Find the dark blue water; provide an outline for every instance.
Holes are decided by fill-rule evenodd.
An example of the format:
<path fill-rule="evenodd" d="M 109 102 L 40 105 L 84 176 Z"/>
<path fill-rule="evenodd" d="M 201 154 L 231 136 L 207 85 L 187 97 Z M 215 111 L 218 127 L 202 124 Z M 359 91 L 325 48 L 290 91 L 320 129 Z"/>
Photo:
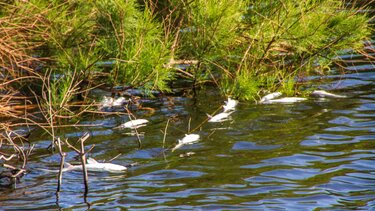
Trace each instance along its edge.
<path fill-rule="evenodd" d="M 64 131 L 64 136 L 72 140 L 79 138 L 86 130 L 92 134 L 86 146 L 96 145 L 90 156 L 98 160 L 109 160 L 120 153 L 120 157 L 111 162 L 124 165 L 139 161 L 139 165 L 122 174 L 104 173 L 89 173 L 89 195 L 84 199 L 82 177 L 80 172 L 64 172 L 62 189 L 58 201 L 55 193 L 57 180 L 56 173 L 42 171 L 41 169 L 58 170 L 59 154 L 51 154 L 45 149 L 52 141 L 41 133 L 30 138 L 37 146 L 27 165 L 31 170 L 14 189 L 4 187 L 0 189 L 0 209 L 32 209 L 36 210 L 49 209 L 54 210 L 60 208 L 110 210 L 128 209 L 133 210 L 189 210 L 194 209 L 227 210 L 373 210 L 375 206 L 375 65 L 370 60 L 358 55 L 342 55 L 346 62 L 345 76 L 335 67 L 329 76 L 308 78 L 314 88 L 326 90 L 349 97 L 340 99 L 321 99 L 311 98 L 304 102 L 286 105 L 277 104 L 259 105 L 249 102 L 239 104 L 230 121 L 222 123 L 206 123 L 200 125 L 206 118 L 206 113 L 212 113 L 223 104 L 224 99 L 213 90 L 201 90 L 195 99 L 187 97 L 173 97 L 154 100 L 148 104 L 157 109 L 153 115 L 147 116 L 147 112 L 136 113 L 139 118 L 146 118 L 150 120 L 149 125 L 138 130 L 145 135 L 141 137 L 142 149 L 138 148 L 137 137 L 111 129 L 115 126 L 127 120 L 127 116 L 116 115 L 87 117 L 86 124 L 99 124 L 95 127 Z M 163 150 L 163 132 L 168 118 L 171 118 L 166 139 L 165 148 L 173 147 L 187 132 L 190 120 L 190 128 L 201 136 L 201 140 L 196 144 L 185 146 L 173 152 Z M 74 161 L 75 152 L 69 151 L 66 161 Z M 369 43 L 368 48 L 369 53 L 375 54 L 373 43 Z"/>

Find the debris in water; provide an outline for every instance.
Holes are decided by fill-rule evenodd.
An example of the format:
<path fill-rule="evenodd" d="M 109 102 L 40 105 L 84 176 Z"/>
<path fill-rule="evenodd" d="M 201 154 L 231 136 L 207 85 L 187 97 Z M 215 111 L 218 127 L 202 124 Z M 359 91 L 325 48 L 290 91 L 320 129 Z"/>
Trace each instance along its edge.
<path fill-rule="evenodd" d="M 236 106 L 238 103 L 239 102 L 228 97 L 228 100 L 224 102 L 227 104 L 222 107 L 224 107 L 224 111 L 222 112 L 234 111 Z"/>
<path fill-rule="evenodd" d="M 333 98 L 345 98 L 347 97 L 343 95 L 339 95 L 327 92 L 324 90 L 317 90 L 313 91 L 310 95 L 315 97 L 326 98 L 324 97 Z"/>
<path fill-rule="evenodd" d="M 183 146 L 184 145 L 192 144 L 198 141 L 200 137 L 198 134 L 185 134 L 185 137 L 182 139 L 178 140 L 178 144 L 172 149 L 172 152 L 177 149 Z"/>
<path fill-rule="evenodd" d="M 265 102 L 276 98 L 282 95 L 282 93 L 280 92 L 276 92 L 269 94 L 261 98 L 262 99 L 258 102 L 261 103 L 265 103 Z"/>
<path fill-rule="evenodd" d="M 127 170 L 127 167 L 116 164 L 110 163 L 100 163 L 96 161 L 96 160 L 92 158 L 88 158 L 87 161 L 86 165 L 86 169 L 89 171 L 100 172 L 122 172 Z M 78 170 L 82 170 L 82 165 L 71 165 L 73 164 L 66 163 L 67 167 L 63 169 L 63 172 L 67 171 Z"/>
<path fill-rule="evenodd" d="M 126 129 L 124 128 L 136 129 L 140 127 L 146 126 L 146 125 L 149 121 L 145 119 L 135 119 L 137 120 L 132 120 L 122 124 L 114 128 L 115 129 Z"/>

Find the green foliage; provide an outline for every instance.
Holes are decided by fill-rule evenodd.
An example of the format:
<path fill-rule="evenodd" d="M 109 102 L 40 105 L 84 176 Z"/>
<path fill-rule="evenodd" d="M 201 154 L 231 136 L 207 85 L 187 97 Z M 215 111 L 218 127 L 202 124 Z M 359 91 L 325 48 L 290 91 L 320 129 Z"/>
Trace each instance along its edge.
<path fill-rule="evenodd" d="M 97 73 L 104 77 L 105 82 L 111 85 L 123 85 L 145 89 L 146 93 L 154 89 L 169 91 L 168 82 L 175 79 L 175 73 L 168 65 L 172 59 L 189 60 L 199 60 L 192 72 L 192 79 L 197 85 L 213 78 L 223 93 L 247 100 L 256 99 L 262 90 L 273 91 L 280 90 L 291 96 L 297 91 L 294 76 L 314 70 L 316 65 L 320 65 L 322 69 L 328 69 L 333 57 L 343 49 L 361 49 L 362 43 L 370 34 L 368 19 L 365 14 L 357 14 L 354 8 L 345 8 L 342 0 L 268 0 L 264 1 L 250 0 L 199 0 L 193 1 L 179 0 L 161 1 L 154 5 L 147 1 L 141 5 L 135 0 L 104 0 L 83 2 L 75 0 L 61 1 L 29 0 L 31 1 L 15 1 L 0 10 L 1 16 L 22 17 L 27 14 L 38 18 L 38 24 L 32 26 L 31 36 L 25 36 L 28 41 L 40 43 L 40 51 L 30 51 L 31 55 L 49 58 L 47 66 L 56 73 L 68 76 L 74 74 L 78 81 L 85 80 L 97 82 Z M 107 72 L 96 65 L 97 61 L 113 61 L 113 68 Z M 53 93 L 60 95 L 64 94 L 64 87 L 68 80 L 54 84 L 57 88 Z M 12 18 L 15 22 L 23 19 Z"/>
<path fill-rule="evenodd" d="M 243 11 L 246 6 L 245 1 L 239 0 L 199 0 L 195 1 L 192 1 L 184 7 L 185 13 L 183 19 L 183 25 L 180 31 L 179 51 L 181 56 L 188 58 L 193 58 L 203 60 L 207 59 L 211 60 L 225 55 L 227 48 L 233 44 L 237 38 L 237 32 Z"/>
<path fill-rule="evenodd" d="M 242 49 L 243 58 L 237 67 L 232 69 L 233 78 L 243 78 L 243 68 L 261 83 L 259 87 L 273 91 L 280 89 L 292 96 L 296 90 L 294 86 L 294 79 L 290 77 L 301 71 L 305 72 L 315 68 L 312 66 L 317 64 L 324 68 L 328 67 L 332 61 L 332 57 L 336 55 L 339 50 L 348 49 L 356 50 L 362 46 L 361 41 L 366 39 L 370 33 L 366 15 L 357 14 L 354 10 L 348 8 L 344 8 L 342 1 L 336 0 L 324 0 L 320 1 L 312 0 L 305 0 L 299 1 L 290 0 L 286 1 L 251 1 L 249 9 L 246 14 L 240 31 L 237 36 L 242 37 L 235 47 L 236 51 Z M 270 80 L 260 80 L 263 78 L 274 78 L 276 75 L 278 79 L 273 83 L 269 83 Z M 251 98 L 238 93 L 237 95 L 246 99 Z"/>
<path fill-rule="evenodd" d="M 137 9 L 138 5 L 133 1 L 97 1 L 97 7 L 98 21 L 99 25 L 98 29 L 98 33 L 102 35 L 99 40 L 99 46 L 106 55 L 108 59 L 115 59 L 116 61 L 114 69 L 110 75 L 114 84 L 125 84 L 133 86 L 142 86 L 146 90 L 158 89 L 166 92 L 169 88 L 166 83 L 173 78 L 173 72 L 163 66 L 169 61 L 170 54 L 169 44 L 163 40 L 162 28 L 160 24 L 155 22 L 153 17 L 147 7 L 143 12 Z"/>
<path fill-rule="evenodd" d="M 259 91 L 259 82 L 257 78 L 250 74 L 246 73 L 241 73 L 237 76 L 233 86 L 234 90 L 232 87 L 233 93 L 233 95 L 238 98 L 241 98 L 245 100 L 256 100 L 255 96 L 257 96 L 257 92 Z"/>
<path fill-rule="evenodd" d="M 283 77 L 283 80 L 285 80 L 280 82 L 281 86 L 279 90 L 280 91 L 286 95 L 289 96 L 293 96 L 295 93 L 295 82 L 294 75 L 291 76 Z"/>
<path fill-rule="evenodd" d="M 64 108 L 74 97 L 74 91 L 76 87 L 73 87 L 75 78 L 74 73 L 68 72 L 67 74 L 63 75 L 56 75 L 52 76 L 52 81 L 46 81 L 44 89 L 45 92 L 49 94 L 49 97 L 46 99 L 50 99 L 48 104 L 52 107 L 54 111 L 58 111 Z M 67 111 L 69 110 L 64 110 Z"/>

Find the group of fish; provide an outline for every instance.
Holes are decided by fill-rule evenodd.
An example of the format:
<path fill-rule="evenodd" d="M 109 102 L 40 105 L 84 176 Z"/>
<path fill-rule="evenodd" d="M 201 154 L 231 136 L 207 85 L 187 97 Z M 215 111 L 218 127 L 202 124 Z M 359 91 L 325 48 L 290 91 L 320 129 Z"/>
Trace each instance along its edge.
<path fill-rule="evenodd" d="M 299 97 L 290 97 L 278 98 L 283 94 L 280 92 L 275 92 L 262 97 L 259 103 L 262 104 L 281 103 L 292 103 L 299 102 L 307 100 L 307 98 Z M 325 98 L 346 98 L 346 96 L 342 95 L 333 94 L 323 90 L 313 90 L 315 91 L 311 92 L 310 96 L 314 97 Z"/>
<path fill-rule="evenodd" d="M 102 100 L 99 105 L 100 108 L 103 109 L 116 107 L 120 107 L 127 103 L 128 102 L 125 97 L 120 97 L 116 98 L 104 96 Z"/>
<path fill-rule="evenodd" d="M 127 167 L 121 165 L 110 163 L 101 163 L 97 161 L 90 157 L 87 161 L 86 167 L 88 171 L 113 172 L 122 172 L 127 170 Z M 235 110 L 235 108 L 238 103 L 239 102 L 228 97 L 228 99 L 223 106 L 223 112 L 220 113 L 213 116 L 208 115 L 208 122 L 214 123 L 215 122 L 221 122 L 225 121 L 230 120 L 230 116 Z M 260 104 L 283 103 L 293 103 L 303 101 L 308 99 L 299 97 L 290 97 L 278 98 L 283 94 L 279 92 L 275 92 L 262 97 L 259 102 Z M 185 145 L 192 144 L 198 142 L 200 138 L 199 134 L 185 134 L 184 138 L 177 140 L 178 142 L 176 146 L 172 148 L 172 152 L 181 147 Z M 149 121 L 145 119 L 135 119 L 124 123 L 114 128 L 117 129 L 136 129 L 145 126 Z M 310 95 L 314 97 L 325 98 L 345 98 L 346 96 L 334 94 L 327 92 L 323 90 L 314 90 Z M 62 171 L 82 170 L 82 165 L 72 165 L 66 162 L 66 167 Z M 107 103 L 113 105 L 117 102 L 125 100 L 126 99 L 114 100 L 109 100 L 109 98 L 104 98 L 106 104 Z"/>

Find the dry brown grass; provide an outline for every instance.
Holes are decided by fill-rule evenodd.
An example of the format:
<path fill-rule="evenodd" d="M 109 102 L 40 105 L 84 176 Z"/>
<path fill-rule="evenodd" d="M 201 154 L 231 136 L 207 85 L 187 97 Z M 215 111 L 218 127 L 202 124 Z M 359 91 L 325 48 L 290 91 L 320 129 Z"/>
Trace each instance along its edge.
<path fill-rule="evenodd" d="M 35 15 L 19 17 L 20 16 L 14 17 L 11 15 L 0 18 L 0 66 L 2 69 L 1 74 L 1 78 L 3 81 L 10 80 L 21 80 L 20 76 L 31 76 L 36 74 L 34 68 L 40 63 L 41 59 L 32 56 L 31 52 L 42 45 L 43 45 L 43 40 L 37 37 L 41 37 L 43 32 L 40 31 L 41 27 L 44 23 L 43 17 L 40 15 Z"/>

